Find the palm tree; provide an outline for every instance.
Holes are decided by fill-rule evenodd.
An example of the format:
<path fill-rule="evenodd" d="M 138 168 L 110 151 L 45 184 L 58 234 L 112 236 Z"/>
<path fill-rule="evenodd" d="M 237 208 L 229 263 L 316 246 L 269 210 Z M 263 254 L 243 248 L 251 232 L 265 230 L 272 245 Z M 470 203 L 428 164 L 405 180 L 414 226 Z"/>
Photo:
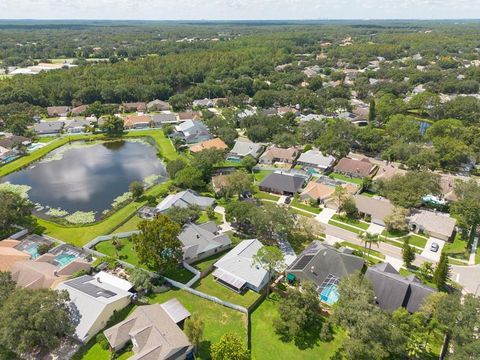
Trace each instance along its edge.
<path fill-rule="evenodd" d="M 377 234 L 373 234 L 368 232 L 364 232 L 360 234 L 359 233 L 359 238 L 362 243 L 364 243 L 364 250 L 363 255 L 364 259 L 367 252 L 367 244 L 368 246 L 368 257 L 370 257 L 370 255 L 372 244 L 376 244 L 378 248 L 380 242 L 382 241 L 380 236 Z"/>

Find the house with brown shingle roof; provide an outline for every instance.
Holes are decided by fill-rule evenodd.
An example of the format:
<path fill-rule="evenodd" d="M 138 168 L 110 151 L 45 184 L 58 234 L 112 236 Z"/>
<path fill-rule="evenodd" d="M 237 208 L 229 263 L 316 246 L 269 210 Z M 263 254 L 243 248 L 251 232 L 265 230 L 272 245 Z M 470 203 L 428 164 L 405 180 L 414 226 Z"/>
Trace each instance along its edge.
<path fill-rule="evenodd" d="M 310 181 L 302 192 L 300 196 L 303 201 L 307 201 L 314 200 L 320 203 L 329 204 L 328 207 L 332 208 L 337 207 L 333 204 L 331 204 L 331 198 L 335 190 L 335 187 L 320 182 Z M 342 184 L 341 186 L 346 189 L 348 194 L 353 195 L 358 191 L 358 187 L 353 184 Z"/>
<path fill-rule="evenodd" d="M 122 111 L 127 112 L 132 112 L 137 111 L 142 112 L 146 111 L 147 107 L 147 104 L 143 102 L 130 102 L 128 103 L 123 103 L 120 108 L 121 108 Z"/>
<path fill-rule="evenodd" d="M 180 112 L 178 113 L 178 117 L 179 121 L 198 120 L 202 119 L 201 118 L 201 113 L 197 111 L 189 111 L 185 112 Z"/>
<path fill-rule="evenodd" d="M 260 156 L 259 161 L 260 164 L 266 164 L 271 165 L 277 163 L 281 163 L 292 164 L 295 160 L 299 153 L 298 149 L 294 147 L 286 148 L 281 148 L 275 145 L 271 145 L 271 146 L 267 148 L 265 152 Z"/>
<path fill-rule="evenodd" d="M 76 107 L 72 109 L 71 110 L 71 115 L 73 116 L 77 116 L 82 115 L 87 111 L 88 105 L 81 105 Z"/>
<path fill-rule="evenodd" d="M 378 197 L 370 197 L 362 195 L 355 195 L 354 197 L 355 203 L 359 213 L 363 216 L 370 217 L 372 223 L 383 226 L 385 226 L 384 218 L 391 215 L 394 209 L 394 205 L 387 199 L 382 198 Z"/>
<path fill-rule="evenodd" d="M 52 107 L 47 107 L 47 113 L 49 117 L 66 117 L 71 109 L 71 107 L 67 106 L 50 106 Z"/>
<path fill-rule="evenodd" d="M 150 116 L 146 115 L 129 115 L 131 116 L 127 116 L 124 120 L 124 127 L 127 129 L 133 129 L 148 128 L 150 125 L 151 120 Z"/>
<path fill-rule="evenodd" d="M 0 271 L 11 271 L 11 268 L 18 262 L 25 261 L 30 259 L 30 255 L 26 253 L 15 248 L 16 246 L 20 244 L 20 241 L 12 239 L 7 239 L 0 242 Z"/>
<path fill-rule="evenodd" d="M 417 232 L 415 233 L 421 232 L 441 240 L 448 241 L 453 237 L 456 227 L 456 219 L 452 218 L 447 214 L 433 211 L 422 210 L 416 211 L 409 217 L 409 225 L 412 231 Z"/>
<path fill-rule="evenodd" d="M 225 142 L 218 138 L 214 138 L 214 139 L 207 140 L 200 143 L 196 144 L 191 147 L 190 148 L 190 152 L 195 153 L 201 152 L 201 151 L 209 149 L 215 149 L 224 151 L 224 150 L 228 149 L 228 147 L 225 143 Z"/>
<path fill-rule="evenodd" d="M 377 170 L 377 166 L 371 162 L 366 158 L 360 159 L 362 160 L 345 157 L 340 160 L 334 168 L 334 171 L 343 175 L 355 178 L 359 178 L 370 177 L 374 175 L 376 170 Z"/>

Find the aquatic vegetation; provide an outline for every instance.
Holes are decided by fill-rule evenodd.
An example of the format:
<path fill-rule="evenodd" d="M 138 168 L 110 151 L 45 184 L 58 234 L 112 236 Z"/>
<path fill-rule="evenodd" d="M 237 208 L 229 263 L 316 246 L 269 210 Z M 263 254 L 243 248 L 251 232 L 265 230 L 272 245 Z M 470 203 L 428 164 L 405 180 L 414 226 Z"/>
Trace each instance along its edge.
<path fill-rule="evenodd" d="M 125 192 L 125 193 L 115 198 L 112 204 L 112 208 L 115 208 L 119 206 L 125 202 L 131 200 L 133 197 L 131 192 Z"/>
<path fill-rule="evenodd" d="M 73 224 L 86 224 L 95 222 L 95 212 L 88 212 L 78 211 L 74 213 L 65 217 L 65 220 Z"/>
<path fill-rule="evenodd" d="M 27 185 L 21 185 L 13 184 L 9 182 L 4 182 L 6 183 L 0 183 L 0 191 L 8 191 L 17 194 L 26 199 L 28 199 L 28 191 L 31 190 L 31 187 Z"/>
<path fill-rule="evenodd" d="M 64 217 L 68 215 L 69 214 L 68 211 L 66 211 L 60 208 L 50 208 L 46 213 L 46 215 L 54 217 Z"/>

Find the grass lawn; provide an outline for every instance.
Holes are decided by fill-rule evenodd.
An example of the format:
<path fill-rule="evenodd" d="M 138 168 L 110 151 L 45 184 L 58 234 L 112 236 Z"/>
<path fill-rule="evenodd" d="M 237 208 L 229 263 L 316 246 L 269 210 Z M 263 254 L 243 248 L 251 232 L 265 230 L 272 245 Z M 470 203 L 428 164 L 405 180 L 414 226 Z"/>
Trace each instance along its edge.
<path fill-rule="evenodd" d="M 204 339 L 199 348 L 198 359 L 210 359 L 210 354 L 209 348 L 211 344 L 218 342 L 221 336 L 225 333 L 234 333 L 246 342 L 246 336 L 247 332 L 246 325 L 246 315 L 234 310 L 208 300 L 202 298 L 182 290 L 175 289 L 164 293 L 154 295 L 150 299 L 150 303 L 162 303 L 176 297 L 186 309 L 191 313 L 198 313 L 204 324 Z"/>
<path fill-rule="evenodd" d="M 198 224 L 202 224 L 211 221 L 208 217 L 206 211 L 202 211 L 202 212 L 198 220 L 197 221 Z M 222 224 L 223 220 L 222 214 L 215 212 L 215 218 L 214 220 L 217 225 Z"/>
<path fill-rule="evenodd" d="M 275 332 L 273 321 L 278 315 L 277 307 L 274 300 L 268 299 L 261 304 L 251 315 L 251 328 L 252 360 L 273 360 L 288 359 L 319 360 L 330 359 L 340 347 L 347 334 L 343 331 L 337 331 L 333 340 L 329 343 L 319 342 L 310 348 L 302 349 L 298 348 L 293 342 L 283 342 Z"/>
<path fill-rule="evenodd" d="M 467 247 L 468 243 L 468 240 L 463 238 L 462 237 L 460 232 L 458 232 L 452 242 L 445 243 L 443 251 L 447 253 L 449 257 L 451 257 L 463 260 L 468 260 L 469 258 L 470 252 Z M 477 253 L 478 255 L 478 248 Z"/>
<path fill-rule="evenodd" d="M 144 220 L 139 217 L 140 216 L 135 215 L 124 224 L 115 230 L 114 233 L 120 233 L 132 231 L 139 229 L 137 227 L 140 222 Z"/>
<path fill-rule="evenodd" d="M 202 272 L 207 269 L 228 252 L 228 249 L 227 251 L 223 251 L 209 257 L 205 259 L 192 264 L 191 265 L 197 269 Z"/>
<path fill-rule="evenodd" d="M 341 228 L 354 233 L 359 234 L 363 232 L 362 230 L 352 227 L 344 223 L 333 220 L 329 220 L 328 224 Z"/>
<path fill-rule="evenodd" d="M 293 199 L 290 205 L 298 208 L 301 209 L 318 214 L 321 212 L 321 211 L 322 210 L 317 207 L 313 207 L 309 205 L 303 203 L 297 199 Z"/>
<path fill-rule="evenodd" d="M 334 179 L 341 180 L 347 182 L 353 183 L 358 185 L 362 185 L 362 179 L 355 178 L 351 178 L 347 176 L 337 173 L 333 172 L 335 173 L 332 173 L 328 176 Z"/>
<path fill-rule="evenodd" d="M 270 170 L 258 170 L 260 171 L 255 171 L 254 174 L 255 181 L 260 183 L 266 177 L 271 173 L 274 171 Z"/>
<path fill-rule="evenodd" d="M 407 236 L 406 235 L 409 233 L 405 231 L 401 232 L 397 231 L 387 231 L 386 229 L 380 234 L 384 236 L 394 238 Z"/>
<path fill-rule="evenodd" d="M 410 245 L 412 245 L 424 248 L 428 240 L 427 238 L 413 234 L 414 235 L 410 235 L 407 237 L 409 240 Z M 403 238 L 402 240 L 404 240 Z"/>
<path fill-rule="evenodd" d="M 267 200 L 277 201 L 281 198 L 279 196 L 275 195 L 265 192 L 261 191 L 257 191 L 254 195 L 255 198 Z"/>
<path fill-rule="evenodd" d="M 358 227 L 365 230 L 370 226 L 370 224 L 365 222 L 360 221 L 356 219 L 348 218 L 350 217 L 340 215 L 338 214 L 334 214 L 332 217 L 332 219 L 338 222 L 342 222 L 350 225 Z"/>
<path fill-rule="evenodd" d="M 47 136 L 43 137 L 39 137 L 36 141 L 35 139 L 35 142 L 42 143 L 47 143 L 54 140 L 58 138 L 58 136 Z"/>
<path fill-rule="evenodd" d="M 247 308 L 255 302 L 260 296 L 259 294 L 253 291 L 249 290 L 242 294 L 239 294 L 216 282 L 211 274 L 206 277 L 202 279 L 194 285 L 194 288 L 199 291 L 203 292 L 216 297 L 222 300 L 238 305 L 243 306 Z"/>
<path fill-rule="evenodd" d="M 306 212 L 302 210 L 293 207 L 289 207 L 288 210 L 290 212 L 299 215 L 311 218 L 315 217 L 315 214 L 309 213 L 311 212 Z"/>
<path fill-rule="evenodd" d="M 340 243 L 342 244 L 340 245 L 344 246 L 357 250 L 363 254 L 363 252 L 365 249 L 365 247 L 360 245 L 355 244 L 345 241 Z M 374 244 L 372 248 L 369 252 L 367 248 L 367 254 L 368 252 L 372 255 L 382 259 L 385 259 L 385 254 L 384 256 L 381 252 L 374 250 L 374 246 L 375 246 Z"/>

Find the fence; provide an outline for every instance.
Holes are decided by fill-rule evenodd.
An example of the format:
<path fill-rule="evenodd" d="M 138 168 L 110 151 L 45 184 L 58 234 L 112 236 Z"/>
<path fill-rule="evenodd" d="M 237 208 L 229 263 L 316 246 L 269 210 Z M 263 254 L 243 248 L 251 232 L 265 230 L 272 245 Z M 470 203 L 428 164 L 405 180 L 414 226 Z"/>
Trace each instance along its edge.
<path fill-rule="evenodd" d="M 185 284 L 185 286 L 190 287 L 194 284 L 201 278 L 202 274 L 202 273 L 192 266 L 185 262 L 181 262 L 184 267 L 195 275 L 190 281 Z"/>
<path fill-rule="evenodd" d="M 89 250 L 95 247 L 98 243 L 111 240 L 115 237 L 122 239 L 123 238 L 127 238 L 135 234 L 137 234 L 141 231 L 129 231 L 131 232 L 126 232 L 122 233 L 100 236 L 92 240 L 83 246 L 84 249 L 89 249 Z M 101 256 L 106 256 L 102 254 Z"/>

